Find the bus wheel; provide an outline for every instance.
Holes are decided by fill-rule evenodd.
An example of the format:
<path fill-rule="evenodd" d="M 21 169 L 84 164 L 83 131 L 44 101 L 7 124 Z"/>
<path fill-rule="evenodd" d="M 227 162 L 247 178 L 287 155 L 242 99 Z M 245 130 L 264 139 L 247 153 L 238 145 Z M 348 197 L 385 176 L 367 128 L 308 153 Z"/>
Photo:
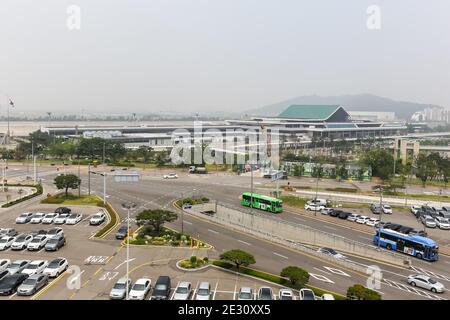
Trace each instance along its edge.
<path fill-rule="evenodd" d="M 422 259 L 422 254 L 421 253 L 417 253 L 416 256 L 417 258 Z"/>
<path fill-rule="evenodd" d="M 390 250 L 392 249 L 392 246 L 389 244 L 387 244 L 386 247 L 389 251 Z"/>

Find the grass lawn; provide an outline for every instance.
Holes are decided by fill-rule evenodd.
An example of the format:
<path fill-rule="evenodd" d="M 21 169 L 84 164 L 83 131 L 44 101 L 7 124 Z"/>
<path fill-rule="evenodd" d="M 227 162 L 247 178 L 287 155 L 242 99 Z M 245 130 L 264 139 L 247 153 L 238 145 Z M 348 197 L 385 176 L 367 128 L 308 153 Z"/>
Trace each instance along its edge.
<path fill-rule="evenodd" d="M 81 197 L 75 196 L 72 194 L 68 194 L 67 198 L 64 194 L 58 194 L 58 195 L 42 200 L 41 203 L 50 204 L 54 204 L 77 205 L 88 205 L 97 206 L 100 200 L 99 199 L 96 195 L 81 195 Z"/>

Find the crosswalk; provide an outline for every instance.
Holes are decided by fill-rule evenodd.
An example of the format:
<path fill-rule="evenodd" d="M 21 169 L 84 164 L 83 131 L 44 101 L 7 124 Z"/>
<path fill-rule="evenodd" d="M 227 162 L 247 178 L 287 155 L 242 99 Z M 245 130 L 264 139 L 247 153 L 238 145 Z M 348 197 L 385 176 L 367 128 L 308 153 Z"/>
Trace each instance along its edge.
<path fill-rule="evenodd" d="M 436 279 L 438 280 L 442 280 L 450 282 L 450 277 L 443 275 L 418 267 L 411 266 L 411 269 L 418 273 L 419 274 L 423 274 Z"/>
<path fill-rule="evenodd" d="M 429 299 L 436 300 L 446 300 L 445 298 L 437 296 L 437 295 L 430 293 L 427 292 L 401 283 L 386 279 L 383 279 L 383 284 L 387 285 L 394 288 L 407 292 L 424 297 Z"/>

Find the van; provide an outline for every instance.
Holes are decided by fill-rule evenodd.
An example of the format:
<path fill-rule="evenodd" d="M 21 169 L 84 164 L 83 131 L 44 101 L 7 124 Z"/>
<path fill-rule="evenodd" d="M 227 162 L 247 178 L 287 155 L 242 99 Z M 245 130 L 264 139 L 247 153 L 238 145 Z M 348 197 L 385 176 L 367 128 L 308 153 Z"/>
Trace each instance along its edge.
<path fill-rule="evenodd" d="M 313 199 L 309 201 L 308 200 L 308 204 L 313 204 L 326 206 L 328 202 L 326 199 L 322 199 L 316 198 L 317 199 Z"/>
<path fill-rule="evenodd" d="M 168 300 L 169 298 L 171 287 L 171 280 L 169 276 L 159 276 L 155 284 L 153 292 L 151 299 L 154 300 Z"/>

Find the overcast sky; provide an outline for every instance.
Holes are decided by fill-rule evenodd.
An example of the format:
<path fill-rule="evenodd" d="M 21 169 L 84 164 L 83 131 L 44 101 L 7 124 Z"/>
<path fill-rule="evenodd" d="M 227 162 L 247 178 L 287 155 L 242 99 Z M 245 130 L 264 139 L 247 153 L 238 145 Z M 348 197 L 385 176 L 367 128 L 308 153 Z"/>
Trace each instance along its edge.
<path fill-rule="evenodd" d="M 74 111 L 97 112 L 223 111 L 240 111 L 270 104 L 301 95 L 330 95 L 370 93 L 401 100 L 437 104 L 450 107 L 450 0 L 371 0 L 321 1 L 281 0 L 0 0 L 0 113 L 4 115 L 6 99 L 10 95 L 16 102 L 16 112 Z M 81 30 L 69 30 L 67 26 L 67 6 L 77 4 L 81 10 Z M 381 30 L 367 29 L 367 7 L 374 4 L 381 8 Z"/>

